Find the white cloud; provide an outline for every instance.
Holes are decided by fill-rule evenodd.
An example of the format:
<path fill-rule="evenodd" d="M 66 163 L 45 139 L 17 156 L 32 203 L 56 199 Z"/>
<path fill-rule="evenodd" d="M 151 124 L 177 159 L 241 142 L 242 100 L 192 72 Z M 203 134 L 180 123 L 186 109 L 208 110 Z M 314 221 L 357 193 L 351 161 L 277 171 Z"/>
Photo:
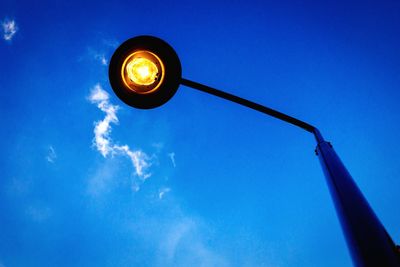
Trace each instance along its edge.
<path fill-rule="evenodd" d="M 109 96 L 107 92 L 103 90 L 98 83 L 92 90 L 89 99 L 92 103 L 97 104 L 98 108 L 103 111 L 106 115 L 104 119 L 95 123 L 95 127 L 94 132 L 95 136 L 94 143 L 98 151 L 105 157 L 113 151 L 112 141 L 109 136 L 111 132 L 111 123 L 118 124 L 118 119 L 116 114 L 119 107 L 115 105 L 110 104 L 109 100 Z"/>
<path fill-rule="evenodd" d="M 170 158 L 172 163 L 175 168 L 176 166 L 175 158 L 175 154 L 173 151 L 172 153 L 168 153 L 168 157 Z"/>
<path fill-rule="evenodd" d="M 165 235 L 163 236 L 161 244 L 159 248 L 159 261 L 157 266 L 184 266 L 221 267 L 230 265 L 224 257 L 216 252 L 210 247 L 207 244 L 204 237 L 208 235 L 211 229 L 209 229 L 198 220 L 190 217 L 185 216 L 167 226 Z"/>
<path fill-rule="evenodd" d="M 111 104 L 110 102 L 108 93 L 97 83 L 91 91 L 89 98 L 92 103 L 96 104 L 98 108 L 106 114 L 104 119 L 95 123 L 94 134 L 95 136 L 93 142 L 95 147 L 102 155 L 104 157 L 116 155 L 123 155 L 129 158 L 135 171 L 134 172 L 137 177 L 139 177 L 142 182 L 151 176 L 147 169 L 151 166 L 150 158 L 147 154 L 140 150 L 133 150 L 127 145 L 116 145 L 111 138 L 112 124 L 118 124 L 118 120 L 117 113 L 119 106 Z M 134 183 L 133 190 L 138 191 L 138 183 Z"/>
<path fill-rule="evenodd" d="M 106 58 L 104 54 L 98 53 L 94 53 L 93 57 L 94 57 L 95 60 L 100 62 L 103 66 L 107 66 L 108 63 Z"/>
<path fill-rule="evenodd" d="M 194 221 L 187 218 L 186 218 L 170 228 L 169 231 L 166 236 L 165 241 L 161 246 L 162 250 L 165 252 L 166 256 L 169 261 L 173 260 L 176 254 L 178 246 L 182 239 L 190 233 L 190 231 L 193 231 L 195 227 L 195 223 Z"/>
<path fill-rule="evenodd" d="M 2 23 L 3 38 L 7 41 L 11 41 L 18 30 L 15 20 L 13 20 L 5 19 Z"/>
<path fill-rule="evenodd" d="M 134 240 L 136 248 L 131 253 L 139 252 L 142 249 L 146 250 L 150 247 L 151 253 L 154 255 L 146 265 L 157 267 L 185 267 L 190 266 L 213 267 L 222 267 L 233 266 L 229 261 L 228 257 L 229 253 L 220 241 L 218 228 L 214 228 L 214 224 L 210 224 L 202 218 L 189 213 L 183 209 L 179 202 L 181 198 L 176 196 L 174 190 L 171 190 L 166 186 L 160 188 L 159 193 L 168 192 L 168 197 L 162 196 L 163 200 L 154 205 L 154 202 L 149 202 L 149 198 L 142 195 L 135 200 L 136 205 L 132 207 L 127 216 L 118 218 L 120 221 L 119 225 L 126 229 L 130 237 Z M 249 266 L 261 266 L 255 264 Z"/>
<path fill-rule="evenodd" d="M 51 146 L 49 146 L 48 152 L 46 158 L 46 160 L 50 163 L 54 163 L 57 157 L 57 155 L 53 147 Z"/>
<path fill-rule="evenodd" d="M 165 188 L 161 188 L 159 191 L 159 199 L 162 199 L 166 193 L 170 192 L 172 190 L 168 187 L 163 187 Z"/>
<path fill-rule="evenodd" d="M 94 60 L 98 62 L 102 65 L 105 66 L 107 66 L 108 62 L 104 53 L 91 48 L 88 48 L 88 55 L 91 60 Z"/>
<path fill-rule="evenodd" d="M 101 60 L 102 65 L 106 65 L 105 66 L 107 65 L 107 60 L 104 55 L 102 55 Z"/>
<path fill-rule="evenodd" d="M 207 224 L 203 223 L 201 219 L 184 214 L 173 200 L 171 202 L 167 202 L 166 217 L 159 216 L 155 217 L 146 216 L 139 219 L 137 217 L 130 225 L 131 229 L 135 237 L 142 237 L 145 245 L 154 248 L 155 257 L 149 265 L 157 267 L 184 267 L 188 266 L 219 267 L 231 266 L 225 257 L 218 252 L 209 244 L 208 239 L 212 239 L 215 232 Z"/>
<path fill-rule="evenodd" d="M 146 171 L 150 166 L 150 158 L 143 152 L 139 150 L 134 151 L 130 150 L 129 146 L 126 145 L 120 146 L 115 145 L 113 148 L 116 151 L 120 151 L 124 154 L 129 157 L 136 171 L 137 175 L 145 180 L 151 176 L 151 174 L 146 173 Z"/>

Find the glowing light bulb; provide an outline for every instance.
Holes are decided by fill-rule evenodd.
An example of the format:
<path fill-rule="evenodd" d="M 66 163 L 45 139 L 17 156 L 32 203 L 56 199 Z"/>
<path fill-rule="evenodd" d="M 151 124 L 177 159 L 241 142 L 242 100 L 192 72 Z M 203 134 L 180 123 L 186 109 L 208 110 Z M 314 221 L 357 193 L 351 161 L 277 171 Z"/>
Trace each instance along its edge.
<path fill-rule="evenodd" d="M 136 51 L 126 57 L 122 65 L 121 72 L 122 79 L 126 87 L 131 90 L 139 94 L 148 94 L 154 92 L 159 88 L 163 81 L 165 69 L 163 64 L 158 56 L 153 53 L 149 51 Z"/>
<path fill-rule="evenodd" d="M 150 85 L 154 83 L 156 81 L 157 77 L 159 71 L 156 65 L 150 60 L 145 58 L 137 57 L 129 61 L 126 65 L 126 72 L 129 79 L 133 82 L 139 85 Z"/>

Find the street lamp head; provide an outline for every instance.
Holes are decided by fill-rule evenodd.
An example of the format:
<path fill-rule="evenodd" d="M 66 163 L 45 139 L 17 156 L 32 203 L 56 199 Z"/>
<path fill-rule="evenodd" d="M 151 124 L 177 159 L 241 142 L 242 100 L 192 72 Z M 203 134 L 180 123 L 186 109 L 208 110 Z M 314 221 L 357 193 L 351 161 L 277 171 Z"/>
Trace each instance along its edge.
<path fill-rule="evenodd" d="M 109 78 L 111 86 L 115 93 L 122 101 L 131 106 L 136 108 L 147 109 L 158 107 L 167 102 L 176 92 L 181 81 L 181 66 L 180 61 L 176 53 L 171 46 L 164 41 L 158 38 L 150 36 L 137 36 L 126 41 L 119 46 L 114 53 L 111 59 L 109 67 Z"/>

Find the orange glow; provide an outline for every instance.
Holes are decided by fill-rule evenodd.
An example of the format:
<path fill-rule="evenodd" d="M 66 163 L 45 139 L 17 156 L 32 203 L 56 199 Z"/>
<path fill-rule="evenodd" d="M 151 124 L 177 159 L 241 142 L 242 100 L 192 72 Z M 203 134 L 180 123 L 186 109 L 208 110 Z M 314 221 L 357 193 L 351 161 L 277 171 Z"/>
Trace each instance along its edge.
<path fill-rule="evenodd" d="M 137 57 L 138 58 L 134 58 L 127 63 L 126 68 L 127 74 L 130 80 L 135 83 L 139 85 L 149 85 L 155 82 L 158 73 L 158 69 L 156 65 L 151 61 L 145 58 Z"/>
<path fill-rule="evenodd" d="M 147 94 L 156 91 L 162 83 L 164 74 L 164 66 L 159 57 L 152 53 L 148 51 L 136 51 L 129 55 L 124 61 L 122 65 L 121 72 L 122 79 L 125 85 L 131 90 L 137 93 L 142 94 Z"/>

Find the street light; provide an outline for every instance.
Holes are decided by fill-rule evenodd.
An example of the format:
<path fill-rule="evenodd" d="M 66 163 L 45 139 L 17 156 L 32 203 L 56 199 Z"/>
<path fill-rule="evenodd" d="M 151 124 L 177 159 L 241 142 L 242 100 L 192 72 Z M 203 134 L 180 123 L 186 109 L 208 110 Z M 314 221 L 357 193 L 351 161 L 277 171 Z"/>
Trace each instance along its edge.
<path fill-rule="evenodd" d="M 157 107 L 165 103 L 176 93 L 181 81 L 181 66 L 179 58 L 171 46 L 160 39 L 149 36 L 139 36 L 129 39 L 117 48 L 111 59 L 109 69 L 109 75 L 111 86 L 118 97 L 127 104 L 135 108 L 148 109 Z"/>
<path fill-rule="evenodd" d="M 202 84 L 182 78 L 180 60 L 172 47 L 164 41 L 158 38 L 150 36 L 138 36 L 125 41 L 115 52 L 111 59 L 109 69 L 109 76 L 111 87 L 119 98 L 127 104 L 135 108 L 148 109 L 160 106 L 168 101 L 176 92 L 179 86 L 182 85 L 214 95 L 258 111 L 297 126 L 313 134 L 317 142 L 317 146 L 315 151 L 318 156 L 326 178 L 345 237 L 355 266 L 372 267 L 400 267 L 400 254 L 395 244 L 373 211 L 334 150 L 330 142 L 325 141 L 318 129 L 312 125 L 280 112 L 253 102 Z"/>

